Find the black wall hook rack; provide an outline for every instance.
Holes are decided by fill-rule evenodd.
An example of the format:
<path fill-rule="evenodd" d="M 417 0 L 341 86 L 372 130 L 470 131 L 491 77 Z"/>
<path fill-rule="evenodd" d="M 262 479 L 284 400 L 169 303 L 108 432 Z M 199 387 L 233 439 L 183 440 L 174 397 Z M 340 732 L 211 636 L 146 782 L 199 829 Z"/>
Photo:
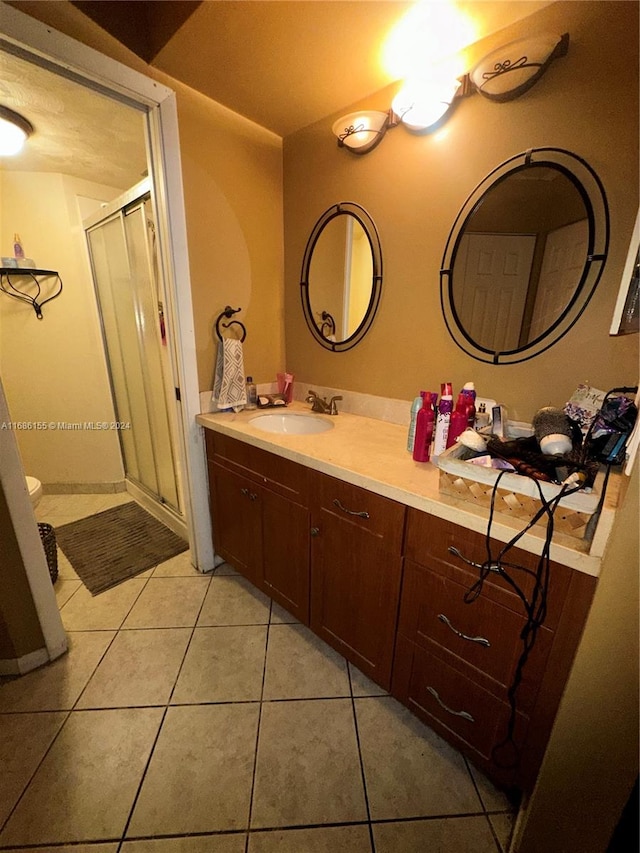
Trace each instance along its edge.
<path fill-rule="evenodd" d="M 230 319 L 235 314 L 239 313 L 242 309 L 240 308 L 234 309 L 230 306 L 226 306 L 223 312 L 218 317 L 215 323 L 216 334 L 219 340 L 223 339 L 220 329 L 220 324 L 224 328 L 228 328 L 235 325 L 239 326 L 242 331 L 241 343 L 245 341 L 246 335 L 246 329 L 243 323 L 238 320 L 233 320 L 228 323 L 221 323 L 222 319 L 225 318 Z"/>
<path fill-rule="evenodd" d="M 33 308 L 38 319 L 43 319 L 42 308 L 46 303 L 54 299 L 61 294 L 63 287 L 62 279 L 57 271 L 14 267 L 1 267 L 0 272 L 0 290 L 12 297 L 30 304 Z M 55 292 L 40 301 L 41 287 L 39 279 L 53 278 L 57 279 L 54 285 Z M 23 289 L 18 288 L 10 279 L 17 276 L 30 278 L 28 284 L 35 284 L 35 295 L 31 295 Z"/>

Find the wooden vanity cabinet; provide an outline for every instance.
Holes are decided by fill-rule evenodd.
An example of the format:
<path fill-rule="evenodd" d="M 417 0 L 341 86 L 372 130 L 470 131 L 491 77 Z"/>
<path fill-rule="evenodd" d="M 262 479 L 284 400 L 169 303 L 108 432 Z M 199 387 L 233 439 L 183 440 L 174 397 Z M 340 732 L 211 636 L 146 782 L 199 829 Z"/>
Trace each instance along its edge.
<path fill-rule="evenodd" d="M 311 588 L 311 626 L 315 633 L 337 650 L 383 688 L 389 689 L 391 676 L 402 568 L 402 549 L 405 509 L 404 505 L 323 474 L 315 473 L 312 497 Z"/>
<path fill-rule="evenodd" d="M 205 434 L 209 474 L 212 521 L 215 551 L 260 589 L 284 607 L 302 623 L 309 624 L 309 484 L 311 471 L 307 468 L 245 443 L 206 429 Z"/>
<path fill-rule="evenodd" d="M 515 674 L 522 647 L 520 635 L 525 622 L 523 603 L 506 581 L 496 573 L 489 573 L 480 597 L 468 604 L 463 598 L 478 578 L 478 571 L 463 560 L 482 563 L 487 557 L 485 536 L 410 508 L 407 517 L 404 575 L 395 655 L 392 693 L 448 741 L 465 753 L 499 784 L 529 789 L 535 779 L 595 588 L 595 579 L 555 563 L 551 564 L 546 618 L 523 670 L 517 694 L 517 713 L 513 737 L 518 753 L 511 745 L 495 750 L 506 736 L 510 710 L 507 693 Z M 504 560 L 524 567 L 511 574 L 530 596 L 533 578 L 524 570 L 535 571 L 539 557 L 519 549 L 511 549 Z M 503 543 L 491 542 L 492 558 L 498 553 Z M 460 553 L 450 553 L 450 546 Z"/>
<path fill-rule="evenodd" d="M 214 542 L 217 553 L 385 689 L 482 769 L 497 785 L 532 790 L 595 589 L 596 578 L 555 563 L 551 564 L 546 618 L 521 675 L 513 737 L 517 749 L 495 750 L 506 736 L 510 712 L 508 693 L 519 664 L 525 615 L 522 601 L 501 575 L 489 572 L 480 595 L 468 604 L 464 597 L 479 577 L 477 565 L 488 559 L 486 536 L 313 470 L 214 431 L 206 430 Z M 511 571 L 529 600 L 539 557 L 514 547 L 504 559 L 521 567 Z M 494 560 L 504 543 L 490 542 L 491 556 Z"/>

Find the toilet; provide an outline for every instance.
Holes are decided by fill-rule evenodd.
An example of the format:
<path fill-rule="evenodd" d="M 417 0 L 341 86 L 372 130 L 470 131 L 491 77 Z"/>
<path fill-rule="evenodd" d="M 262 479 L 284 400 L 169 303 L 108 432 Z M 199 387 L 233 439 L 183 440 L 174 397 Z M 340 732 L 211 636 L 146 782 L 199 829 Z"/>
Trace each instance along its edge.
<path fill-rule="evenodd" d="M 29 492 L 29 496 L 33 507 L 35 508 L 38 504 L 42 496 L 43 490 L 41 482 L 37 479 L 30 476 L 26 476 L 27 487 Z"/>

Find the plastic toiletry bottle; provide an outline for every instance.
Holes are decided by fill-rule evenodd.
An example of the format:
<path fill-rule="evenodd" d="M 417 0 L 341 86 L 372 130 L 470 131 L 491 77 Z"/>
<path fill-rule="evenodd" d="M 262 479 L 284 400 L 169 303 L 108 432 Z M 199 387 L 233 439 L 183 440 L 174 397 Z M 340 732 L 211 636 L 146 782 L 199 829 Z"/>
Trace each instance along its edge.
<path fill-rule="evenodd" d="M 490 415 L 486 411 L 486 403 L 480 403 L 478 411 L 476 417 L 476 422 L 475 427 L 479 430 L 489 426 L 490 422 Z"/>
<path fill-rule="evenodd" d="M 246 381 L 246 400 L 245 409 L 249 410 L 257 408 L 257 393 L 256 386 L 253 382 L 252 376 L 247 376 Z"/>
<path fill-rule="evenodd" d="M 408 433 L 407 446 L 407 450 L 412 453 L 414 449 L 417 418 L 418 414 L 422 407 L 425 392 L 421 391 L 419 396 L 415 397 L 412 403 L 411 408 L 410 420 Z"/>
<path fill-rule="evenodd" d="M 422 407 L 418 413 L 416 422 L 415 441 L 413 453 L 413 460 L 420 462 L 427 462 L 430 458 L 430 452 L 433 436 L 435 417 L 434 406 L 438 395 L 430 392 L 424 392 L 422 400 Z"/>
<path fill-rule="evenodd" d="M 24 259 L 24 252 L 22 244 L 20 238 L 19 234 L 15 233 L 14 236 L 14 246 L 13 244 L 14 252 L 14 257 L 17 259 Z"/>
<path fill-rule="evenodd" d="M 447 448 L 451 447 L 456 441 L 458 437 L 468 426 L 468 412 L 469 396 L 462 391 L 458 396 L 455 409 L 451 415 L 446 445 Z"/>
<path fill-rule="evenodd" d="M 468 416 L 467 425 L 472 428 L 475 426 L 476 412 L 475 404 L 476 396 L 475 386 L 473 382 L 466 382 L 462 389 L 462 392 L 467 399 L 467 414 Z"/>
<path fill-rule="evenodd" d="M 442 385 L 443 392 L 438 405 L 438 412 L 436 420 L 433 451 L 433 456 L 436 458 L 443 453 L 446 448 L 452 410 L 453 410 L 453 400 L 450 383 L 446 383 Z"/>

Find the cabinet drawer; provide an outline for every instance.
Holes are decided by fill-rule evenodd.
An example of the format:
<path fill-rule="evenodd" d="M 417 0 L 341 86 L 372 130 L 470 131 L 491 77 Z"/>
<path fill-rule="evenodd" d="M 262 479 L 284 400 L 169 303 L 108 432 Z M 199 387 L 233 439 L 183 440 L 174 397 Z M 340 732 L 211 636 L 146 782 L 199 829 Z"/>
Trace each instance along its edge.
<path fill-rule="evenodd" d="M 207 456 L 209 460 L 247 477 L 279 494 L 308 507 L 309 493 L 310 469 L 277 455 L 209 429 L 205 429 L 205 437 Z"/>
<path fill-rule="evenodd" d="M 464 562 L 462 558 L 481 565 L 487 558 L 486 537 L 482 534 L 409 507 L 407 518 L 405 556 L 414 562 L 436 570 L 468 589 L 479 577 L 478 570 Z M 556 563 L 551 563 L 547 607 L 546 626 L 553 630 L 558 624 L 571 578 L 571 569 Z M 486 579 L 482 595 L 520 614 L 522 610 L 522 603 L 509 584 L 496 573 L 490 572 Z M 504 557 L 504 561 L 535 573 L 540 558 L 535 554 L 512 547 Z M 535 580 L 524 570 L 506 568 L 530 600 Z M 491 539 L 491 553 L 494 558 L 505 544 Z M 457 549 L 461 556 L 450 553 L 449 548 Z"/>
<path fill-rule="evenodd" d="M 523 646 L 520 635 L 526 619 L 482 595 L 469 605 L 464 602 L 465 588 L 443 576 L 406 560 L 405 566 L 399 625 L 399 629 L 406 637 L 442 659 L 461 672 L 477 680 L 499 697 L 506 700 L 506 692 L 512 683 Z M 533 706 L 552 644 L 554 633 L 543 627 L 539 631 L 523 671 L 517 694 L 518 706 L 526 710 Z"/>
<path fill-rule="evenodd" d="M 322 513 L 329 513 L 361 530 L 368 532 L 377 540 L 377 545 L 390 554 L 400 554 L 402 549 L 404 526 L 405 506 L 392 500 L 323 474 L 317 474 L 314 499 L 316 517 L 320 517 Z"/>
<path fill-rule="evenodd" d="M 392 691 L 394 696 L 404 703 L 429 725 L 455 745 L 468 745 L 484 759 L 491 762 L 493 748 L 505 738 L 510 712 L 509 706 L 441 660 L 403 637 L 399 637 L 396 648 Z M 515 738 L 521 744 L 528 720 L 524 715 L 518 715 Z M 507 748 L 504 758 L 513 759 L 513 748 Z"/>
<path fill-rule="evenodd" d="M 209 429 L 205 428 L 204 432 L 207 457 L 210 461 L 220 462 L 226 460 L 247 469 L 251 468 L 249 456 L 250 452 L 250 445 Z"/>

